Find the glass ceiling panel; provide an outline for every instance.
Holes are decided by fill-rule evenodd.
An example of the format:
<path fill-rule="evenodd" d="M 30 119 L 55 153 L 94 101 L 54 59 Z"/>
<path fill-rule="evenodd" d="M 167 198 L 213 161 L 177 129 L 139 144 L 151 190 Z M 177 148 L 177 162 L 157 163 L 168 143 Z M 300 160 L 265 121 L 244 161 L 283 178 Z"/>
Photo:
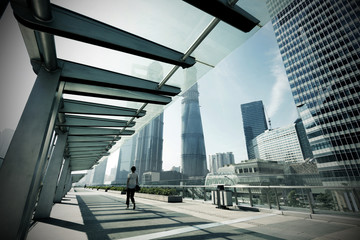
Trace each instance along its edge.
<path fill-rule="evenodd" d="M 178 51 L 185 53 L 215 18 L 181 0 L 109 0 L 105 1 L 91 0 L 79 0 L 75 1 L 55 0 L 52 3 L 108 24 Z M 239 0 L 237 5 L 260 20 L 260 24 L 247 34 L 221 21 L 216 26 L 207 36 L 191 55 L 200 61 L 190 68 L 186 69 L 178 68 L 166 84 L 178 87 L 184 92 L 209 71 L 244 42 L 269 21 L 265 0 Z M 174 69 L 174 65 L 168 64 L 100 47 L 93 45 L 59 37 L 55 37 L 56 48 L 58 58 L 137 77 L 155 81 L 159 83 Z M 138 109 L 142 107 L 143 103 L 87 97 L 81 97 L 67 94 L 64 98 Z M 133 129 L 138 131 L 152 119 L 160 114 L 166 106 L 147 104 L 144 110 L 148 112 L 144 117 L 135 119 L 136 125 Z M 110 151 L 112 152 L 118 149 L 127 137 L 123 137 Z M 180 97 L 173 97 L 173 102 Z M 122 117 L 120 119 L 131 119 Z"/>
<path fill-rule="evenodd" d="M 99 0 L 79 0 L 75 1 L 55 0 L 50 2 L 115 27 L 129 32 L 181 52 L 185 52 L 190 45 L 195 41 L 199 33 L 203 30 L 213 17 L 186 3 L 181 0 L 113 0 L 97 1 Z"/>

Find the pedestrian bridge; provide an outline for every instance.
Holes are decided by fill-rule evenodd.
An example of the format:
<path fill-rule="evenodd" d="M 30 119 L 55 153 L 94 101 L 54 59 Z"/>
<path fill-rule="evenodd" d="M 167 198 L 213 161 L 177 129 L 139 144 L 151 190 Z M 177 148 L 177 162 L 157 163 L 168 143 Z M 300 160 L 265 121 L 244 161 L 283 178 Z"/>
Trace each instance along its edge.
<path fill-rule="evenodd" d="M 116 191 L 93 190 L 81 188 L 74 188 L 60 202 L 55 204 L 49 218 L 33 222 L 28 234 L 27 240 L 52 239 L 75 239 L 79 240 L 86 239 L 198 239 L 269 239 L 273 240 L 282 239 L 357 239 L 360 234 L 360 219 L 355 217 L 320 214 L 313 214 L 291 211 L 285 211 L 262 209 L 258 212 L 241 210 L 234 206 L 227 209 L 218 208 L 209 201 L 186 199 L 181 203 L 169 203 L 136 197 L 136 210 L 126 209 L 125 196 Z"/>

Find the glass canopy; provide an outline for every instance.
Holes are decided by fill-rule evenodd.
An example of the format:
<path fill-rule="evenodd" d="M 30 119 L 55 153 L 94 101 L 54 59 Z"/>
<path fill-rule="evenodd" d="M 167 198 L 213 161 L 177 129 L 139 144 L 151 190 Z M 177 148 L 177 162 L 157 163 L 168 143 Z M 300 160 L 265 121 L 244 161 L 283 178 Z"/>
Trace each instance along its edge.
<path fill-rule="evenodd" d="M 70 1 L 54 0 L 51 4 L 51 21 L 41 21 L 37 18 L 29 16 L 23 6 L 28 1 L 20 1 L 19 7 L 14 0 L 12 6 L 20 24 L 30 57 L 35 63 L 38 58 L 34 51 L 31 39 L 26 37 L 29 30 L 43 31 L 54 36 L 55 48 L 57 64 L 62 70 L 61 80 L 65 82 L 62 106 L 59 111 L 59 120 L 58 127 L 69 132 L 68 143 L 68 151 L 72 159 L 73 170 L 83 170 L 91 168 L 103 156 L 118 149 L 128 137 L 142 128 L 174 101 L 229 54 L 237 48 L 269 21 L 265 0 L 247 0 L 233 1 L 236 6 L 228 5 L 228 1 L 214 0 L 207 2 L 224 8 L 225 16 L 230 12 L 236 16 L 242 15 L 235 11 L 239 8 L 259 21 L 252 26 L 250 31 L 245 32 L 219 19 L 224 16 L 213 16 L 208 14 L 204 6 L 194 6 L 197 1 L 165 0 L 109 0 L 105 1 L 85 0 Z M 239 25 L 240 17 L 229 20 Z M 89 159 L 90 148 L 93 153 Z M 41 13 L 42 8 L 36 9 Z M 86 157 L 90 160 L 85 162 Z"/>

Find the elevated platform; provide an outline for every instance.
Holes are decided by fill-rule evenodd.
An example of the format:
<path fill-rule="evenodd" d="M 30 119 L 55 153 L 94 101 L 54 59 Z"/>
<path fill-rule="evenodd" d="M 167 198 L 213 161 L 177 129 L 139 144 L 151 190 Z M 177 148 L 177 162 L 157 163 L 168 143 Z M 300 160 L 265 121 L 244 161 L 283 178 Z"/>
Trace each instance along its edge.
<path fill-rule="evenodd" d="M 140 198 L 135 195 L 136 203 L 136 209 L 126 209 L 125 196 L 117 193 L 83 189 L 79 188 L 68 193 L 61 203 L 55 204 L 51 213 L 51 217 L 35 223 L 31 228 L 28 235 L 27 240 L 58 239 L 89 239 L 93 240 L 102 239 L 296 239 L 357 239 L 360 234 L 360 220 L 352 218 L 348 223 L 340 222 L 330 216 L 319 219 L 312 219 L 307 216 L 296 214 L 287 214 L 283 215 L 276 212 L 255 211 L 246 211 L 236 208 L 218 209 L 209 202 L 185 200 L 181 203 L 170 203 Z"/>

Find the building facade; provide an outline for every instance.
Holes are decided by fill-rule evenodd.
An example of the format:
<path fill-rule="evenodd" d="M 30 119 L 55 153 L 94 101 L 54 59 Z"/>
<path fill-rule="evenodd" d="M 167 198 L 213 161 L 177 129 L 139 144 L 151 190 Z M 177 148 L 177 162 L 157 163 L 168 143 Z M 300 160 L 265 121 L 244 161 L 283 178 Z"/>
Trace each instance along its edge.
<path fill-rule="evenodd" d="M 228 164 L 233 164 L 235 163 L 234 156 L 232 152 L 228 152 L 226 153 L 217 153 L 209 156 L 210 173 L 217 173 L 217 170 L 221 167 L 223 167 Z"/>
<path fill-rule="evenodd" d="M 312 154 L 310 150 L 310 146 L 308 141 L 306 137 L 302 126 L 302 122 L 297 120 L 296 122 L 290 125 L 280 128 L 267 130 L 263 133 L 253 139 L 252 144 L 254 148 L 255 158 L 257 158 L 269 161 L 299 162 L 306 160 L 304 159 L 312 158 Z"/>
<path fill-rule="evenodd" d="M 353 0 L 342 1 L 330 0 L 316 1 L 302 0 L 287 1 L 279 0 L 271 0 L 267 2 L 275 33 L 288 78 L 296 106 L 302 119 L 322 181 L 325 186 L 344 186 L 359 185 L 360 175 L 360 89 L 360 28 L 360 6 L 359 1 Z"/>
<path fill-rule="evenodd" d="M 136 143 L 135 158 L 134 164 L 136 167 L 140 183 L 142 180 L 142 174 L 146 172 L 162 172 L 162 160 L 163 138 L 163 112 L 157 117 L 155 118 L 139 132 Z"/>
<path fill-rule="evenodd" d="M 218 185 L 216 184 L 232 185 L 237 184 L 255 186 L 273 186 L 277 185 L 298 186 L 317 186 L 321 185 L 320 177 L 316 165 L 310 161 L 298 163 L 289 163 L 274 161 L 265 161 L 261 159 L 253 159 L 251 160 L 247 160 L 240 163 L 227 165 L 219 169 L 217 173 L 209 173 L 206 178 L 205 185 Z"/>
<path fill-rule="evenodd" d="M 92 181 L 92 185 L 102 185 L 104 184 L 105 176 L 106 169 L 107 165 L 108 158 L 106 158 L 106 159 L 100 162 L 94 169 L 94 173 Z"/>
<path fill-rule="evenodd" d="M 243 122 L 243 126 L 248 159 L 255 159 L 255 155 L 254 150 L 252 144 L 252 140 L 263 132 L 268 129 L 265 114 L 264 107 L 262 101 L 256 101 L 244 104 L 241 104 L 241 110 Z"/>
<path fill-rule="evenodd" d="M 181 158 L 182 164 L 182 173 L 190 177 L 205 177 L 208 171 L 207 167 L 205 145 L 200 111 L 199 100 L 199 95 L 197 83 L 196 82 L 193 86 L 182 95 L 182 136 L 181 134 L 182 146 Z M 187 70 L 187 78 L 196 78 L 196 68 L 192 68 Z"/>
<path fill-rule="evenodd" d="M 137 138 L 137 134 L 135 134 L 135 135 L 125 141 L 122 145 L 119 151 L 119 155 L 118 159 L 117 168 L 114 181 L 111 183 L 114 184 L 122 185 L 126 184 L 127 178 L 128 173 L 129 173 L 131 168 L 134 164 L 136 145 Z"/>

